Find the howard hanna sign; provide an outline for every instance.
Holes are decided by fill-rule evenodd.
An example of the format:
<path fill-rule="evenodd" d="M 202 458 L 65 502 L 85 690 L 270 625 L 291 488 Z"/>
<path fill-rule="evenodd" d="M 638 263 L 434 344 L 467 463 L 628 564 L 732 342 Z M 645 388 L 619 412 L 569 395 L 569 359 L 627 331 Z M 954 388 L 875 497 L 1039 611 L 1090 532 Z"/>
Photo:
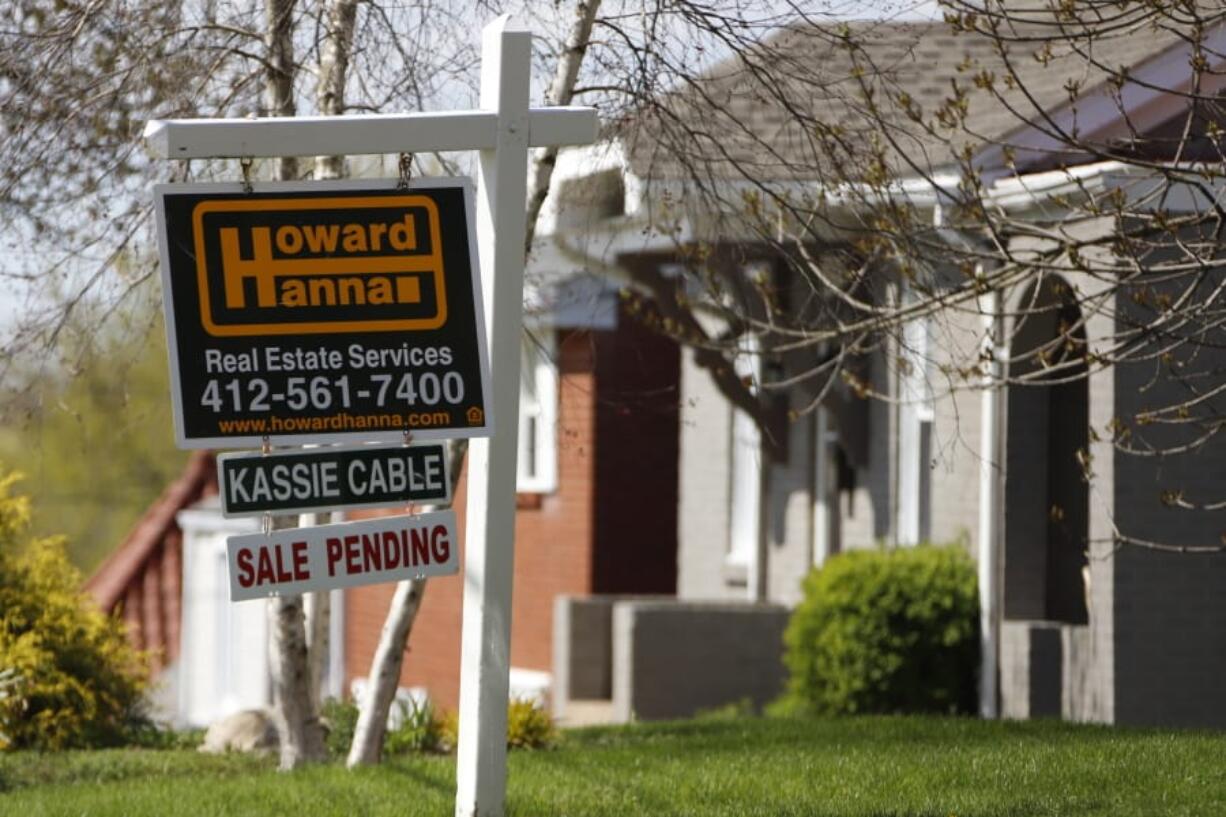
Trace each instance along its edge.
<path fill-rule="evenodd" d="M 390 182 L 324 182 L 267 184 L 247 193 L 238 184 L 160 185 L 156 190 L 177 438 L 182 447 L 255 445 L 267 436 L 280 443 L 319 442 L 357 436 L 367 440 L 400 439 L 408 431 L 419 439 L 487 435 L 490 431 L 488 370 L 477 266 L 473 249 L 471 185 L 467 179 L 431 179 L 402 190 Z"/>

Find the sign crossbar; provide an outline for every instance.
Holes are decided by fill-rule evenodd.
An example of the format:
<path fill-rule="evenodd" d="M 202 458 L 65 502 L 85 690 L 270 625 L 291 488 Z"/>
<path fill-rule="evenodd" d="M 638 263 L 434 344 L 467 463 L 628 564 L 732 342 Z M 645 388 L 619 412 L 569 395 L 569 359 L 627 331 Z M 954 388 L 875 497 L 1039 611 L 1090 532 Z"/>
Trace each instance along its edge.
<path fill-rule="evenodd" d="M 491 150 L 497 146 L 498 112 L 479 110 L 454 112 L 355 115 L 328 117 L 261 118 L 246 120 L 202 119 L 153 120 L 147 123 L 143 134 L 150 153 L 159 158 L 173 159 L 382 154 L 405 152 Z M 592 107 L 557 107 L 528 109 L 528 147 L 584 145 L 596 140 L 599 119 Z"/>

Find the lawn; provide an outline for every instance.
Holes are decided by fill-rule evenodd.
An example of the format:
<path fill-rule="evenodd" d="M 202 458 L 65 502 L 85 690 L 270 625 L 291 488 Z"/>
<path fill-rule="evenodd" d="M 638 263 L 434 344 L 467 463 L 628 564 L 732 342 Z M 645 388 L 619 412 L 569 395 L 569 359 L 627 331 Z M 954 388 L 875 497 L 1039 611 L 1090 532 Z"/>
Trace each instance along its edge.
<path fill-rule="evenodd" d="M 836 720 L 709 720 L 568 731 L 557 749 L 511 753 L 508 811 L 521 817 L 630 817 L 634 815 L 909 817 L 1036 817 L 1043 815 L 1226 815 L 1226 734 L 1081 727 L 1053 722 L 989 723 L 966 719 L 866 718 Z M 315 767 L 295 774 L 277 774 L 270 761 L 237 756 L 209 757 L 188 751 L 122 751 L 0 755 L 0 815 L 82 815 L 287 815 L 291 817 L 451 815 L 455 766 L 451 757 L 406 757 L 353 774 L 338 766 Z"/>

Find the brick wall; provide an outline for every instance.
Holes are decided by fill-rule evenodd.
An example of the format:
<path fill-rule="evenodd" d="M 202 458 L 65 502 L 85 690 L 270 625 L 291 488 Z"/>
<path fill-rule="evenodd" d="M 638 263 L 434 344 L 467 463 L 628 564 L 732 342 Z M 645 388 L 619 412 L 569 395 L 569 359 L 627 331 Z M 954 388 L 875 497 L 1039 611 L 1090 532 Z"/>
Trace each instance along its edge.
<path fill-rule="evenodd" d="M 1221 680 L 1226 671 L 1226 553 L 1191 554 L 1159 551 L 1127 544 L 1116 550 L 1110 564 L 1114 568 L 1115 714 L 1119 723 L 1226 728 L 1226 700 L 1221 693 Z M 1130 445 L 1138 449 L 1168 450 L 1181 445 L 1191 446 L 1187 452 L 1144 457 L 1117 450 L 1114 459 L 1112 498 L 1115 522 L 1124 535 L 1167 546 L 1214 547 L 1226 542 L 1226 514 L 1219 510 L 1189 510 L 1170 507 L 1162 499 L 1164 492 L 1180 492 L 1188 503 L 1213 503 L 1226 497 L 1226 442 L 1220 433 L 1199 444 L 1194 441 L 1204 432 L 1200 425 L 1138 424 L 1137 415 L 1182 403 L 1196 390 L 1220 383 L 1226 352 L 1210 347 L 1175 349 L 1170 360 L 1117 366 L 1114 414 L 1131 428 Z M 1121 321 L 1146 319 L 1145 311 L 1121 298 Z M 1212 402 L 1209 409 L 1221 417 L 1222 401 Z M 1192 408 L 1193 416 L 1204 412 L 1204 405 Z"/>
<path fill-rule="evenodd" d="M 551 671 L 554 598 L 562 594 L 583 595 L 597 591 L 672 592 L 676 577 L 677 349 L 624 319 L 614 332 L 562 331 L 558 338 L 559 393 L 558 488 L 554 493 L 518 495 L 511 645 L 511 664 L 518 668 Z M 401 678 L 402 687 L 424 686 L 440 706 L 453 710 L 458 702 L 463 574 L 431 580 L 411 636 Z M 395 585 L 377 585 L 346 592 L 346 683 L 367 673 Z M 465 482 L 462 478 L 454 505 L 460 520 L 461 565 L 463 561 Z"/>
<path fill-rule="evenodd" d="M 556 594 L 590 592 L 594 447 L 595 361 L 590 333 L 563 333 L 558 342 L 559 388 L 558 491 L 547 495 L 520 495 L 516 523 L 516 545 L 511 644 L 511 664 L 518 667 L 547 671 L 551 668 L 552 606 Z M 430 581 L 412 633 L 401 676 L 402 687 L 425 686 L 438 704 L 452 710 L 458 705 L 463 573 Z M 345 594 L 346 683 L 366 675 L 395 586 L 390 584 L 353 589 Z M 460 520 L 461 565 L 463 561 L 465 481 L 462 477 L 453 506 Z"/>

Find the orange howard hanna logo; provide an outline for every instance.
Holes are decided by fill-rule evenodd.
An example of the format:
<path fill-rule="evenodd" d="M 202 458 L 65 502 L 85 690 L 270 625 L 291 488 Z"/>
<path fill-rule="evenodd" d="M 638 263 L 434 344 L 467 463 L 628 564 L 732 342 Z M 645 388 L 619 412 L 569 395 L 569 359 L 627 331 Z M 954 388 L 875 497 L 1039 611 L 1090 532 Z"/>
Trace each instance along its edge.
<path fill-rule="evenodd" d="M 194 208 L 193 221 L 201 318 L 205 331 L 214 336 L 430 330 L 442 326 L 448 317 L 438 207 L 428 196 L 402 194 L 370 197 L 282 198 L 233 199 L 203 202 Z"/>

